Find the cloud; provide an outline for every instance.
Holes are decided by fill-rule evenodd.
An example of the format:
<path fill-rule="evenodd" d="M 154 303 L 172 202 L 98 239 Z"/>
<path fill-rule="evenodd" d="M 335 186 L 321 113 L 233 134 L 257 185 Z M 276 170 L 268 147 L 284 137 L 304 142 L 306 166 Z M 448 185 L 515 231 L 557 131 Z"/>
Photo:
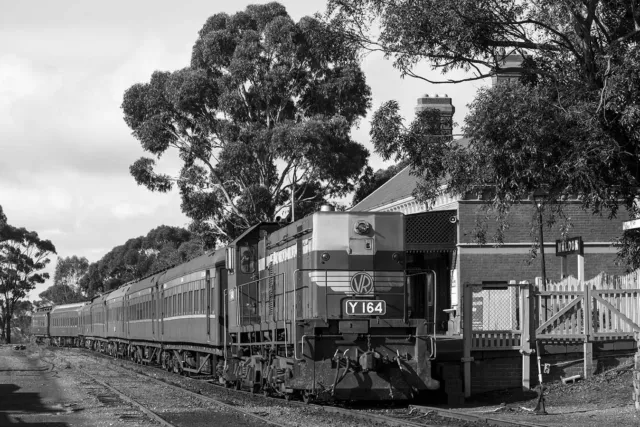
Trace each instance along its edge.
<path fill-rule="evenodd" d="M 113 207 L 111 211 L 116 218 L 121 219 L 126 219 L 134 217 L 145 216 L 149 215 L 153 213 L 155 209 L 153 207 L 146 205 L 127 203 L 122 203 Z"/>

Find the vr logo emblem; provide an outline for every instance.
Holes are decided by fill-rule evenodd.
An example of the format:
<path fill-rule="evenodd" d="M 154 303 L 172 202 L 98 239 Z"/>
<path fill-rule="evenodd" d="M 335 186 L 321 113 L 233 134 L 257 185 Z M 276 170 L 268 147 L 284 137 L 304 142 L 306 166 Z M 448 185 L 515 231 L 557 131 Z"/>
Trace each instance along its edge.
<path fill-rule="evenodd" d="M 369 294 L 373 293 L 374 288 L 373 284 L 373 280 L 371 276 L 364 272 L 359 272 L 352 276 L 350 283 L 351 288 L 355 294 L 360 295 Z"/>

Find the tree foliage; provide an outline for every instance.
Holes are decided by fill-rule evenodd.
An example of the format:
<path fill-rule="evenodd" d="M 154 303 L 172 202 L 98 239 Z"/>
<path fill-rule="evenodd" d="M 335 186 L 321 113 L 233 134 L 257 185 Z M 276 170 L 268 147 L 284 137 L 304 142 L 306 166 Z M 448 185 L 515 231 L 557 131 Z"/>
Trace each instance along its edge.
<path fill-rule="evenodd" d="M 7 223 L 6 219 L 0 207 L 0 221 L 2 226 L 0 230 L 0 301 L 2 309 L 3 337 L 9 344 L 11 340 L 11 323 L 13 319 L 15 309 L 18 305 L 37 284 L 42 283 L 49 278 L 48 273 L 42 272 L 50 261 L 49 256 L 56 253 L 55 247 L 50 241 L 40 239 L 37 233 L 13 226 Z"/>
<path fill-rule="evenodd" d="M 84 257 L 79 257 L 74 255 L 66 258 L 59 257 L 56 266 L 54 276 L 54 284 L 38 295 L 47 304 L 65 304 L 79 302 L 85 300 L 86 298 L 81 289 L 80 282 L 83 276 L 87 273 L 89 266 L 89 261 Z"/>
<path fill-rule="evenodd" d="M 354 206 L 363 200 L 407 166 L 408 162 L 404 160 L 385 169 L 378 169 L 375 173 L 370 166 L 365 167 L 365 171 L 361 177 L 352 197 L 351 206 Z"/>
<path fill-rule="evenodd" d="M 145 236 L 129 239 L 125 244 L 115 247 L 96 262 L 90 264 L 79 282 L 81 290 L 91 295 L 96 292 L 106 292 L 132 280 L 137 280 L 150 274 L 187 261 L 204 253 L 204 246 L 202 240 L 192 233 L 182 228 L 163 225 L 152 230 Z"/>
<path fill-rule="evenodd" d="M 66 285 L 73 289 L 78 289 L 80 279 L 87 271 L 89 266 L 89 262 L 86 257 L 79 257 L 74 255 L 66 258 L 58 258 L 54 275 L 54 284 L 59 285 Z"/>
<path fill-rule="evenodd" d="M 125 121 L 144 150 L 157 157 L 175 149 L 183 164 L 178 177 L 158 172 L 155 158 L 141 158 L 129 168 L 137 182 L 153 191 L 167 192 L 177 185 L 181 194 L 183 212 L 193 220 L 193 229 L 205 232 L 223 241 L 233 238 L 258 221 L 272 221 L 290 204 L 292 187 L 296 187 L 296 211 L 310 201 L 343 195 L 353 189 L 353 184 L 366 164 L 368 151 L 350 138 L 350 129 L 366 112 L 370 104 L 370 91 L 357 61 L 356 52 L 342 35 L 316 18 L 306 17 L 295 23 L 281 4 L 271 3 L 262 5 L 252 5 L 233 15 L 221 13 L 212 16 L 205 22 L 193 47 L 190 66 L 173 72 L 155 71 L 148 83 L 135 84 L 125 92 L 122 105 Z"/>
<path fill-rule="evenodd" d="M 582 2 L 566 0 L 479 2 L 472 0 L 400 0 L 391 2 L 379 0 L 330 0 L 328 18 L 361 48 L 382 50 L 403 75 L 424 79 L 434 84 L 486 78 L 501 70 L 507 55 L 520 54 L 523 58 L 521 79 L 481 90 L 471 107 L 462 130 L 471 138 L 467 147 L 435 141 L 429 149 L 431 158 L 408 157 L 415 172 L 424 178 L 418 195 L 432 201 L 443 183 L 450 192 L 461 194 L 481 188 L 488 189 L 493 208 L 504 219 L 510 207 L 540 189 L 547 194 L 546 203 L 555 204 L 568 197 L 581 199 L 584 209 L 614 217 L 622 206 L 635 214 L 640 140 L 640 50 L 640 4 L 637 0 L 623 1 L 590 0 Z M 455 70 L 466 70 L 469 77 L 458 80 L 443 78 L 439 81 L 415 73 L 415 66 L 423 61 L 444 73 Z M 405 134 L 401 127 L 392 127 L 395 112 L 391 109 L 377 114 L 376 119 L 387 123 L 388 136 Z M 410 153 L 409 148 L 383 144 L 381 154 Z"/>
<path fill-rule="evenodd" d="M 87 297 L 80 291 L 66 284 L 54 284 L 39 294 L 42 306 L 68 304 L 79 302 L 86 301 Z"/>

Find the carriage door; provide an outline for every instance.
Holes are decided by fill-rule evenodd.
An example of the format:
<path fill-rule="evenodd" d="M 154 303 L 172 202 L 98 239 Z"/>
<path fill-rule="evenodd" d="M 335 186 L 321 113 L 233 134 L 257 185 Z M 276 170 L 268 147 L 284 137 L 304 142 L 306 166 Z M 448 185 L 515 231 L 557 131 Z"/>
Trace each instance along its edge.
<path fill-rule="evenodd" d="M 164 319 L 167 314 L 167 301 L 165 295 L 164 285 L 158 289 L 160 305 L 159 306 L 159 334 L 161 337 L 164 333 Z"/>
<path fill-rule="evenodd" d="M 150 317 L 151 315 L 152 334 L 155 338 L 157 324 L 156 326 L 156 307 L 157 299 L 156 295 L 157 289 L 157 282 L 154 289 L 152 286 L 150 294 L 151 298 L 151 300 L 150 305 L 151 303 L 151 310 Z"/>
<path fill-rule="evenodd" d="M 206 270 L 205 280 L 206 296 L 206 324 L 208 340 L 210 340 L 211 330 L 211 325 L 210 321 L 211 315 L 211 301 L 212 287 L 214 286 L 213 281 L 211 277 L 211 273 L 213 270 L 215 278 L 215 269 Z"/>
<path fill-rule="evenodd" d="M 224 293 L 227 288 L 227 283 L 228 277 L 226 268 L 217 268 L 214 270 L 216 277 L 211 280 L 211 296 L 210 301 L 212 309 L 212 317 L 211 322 L 213 330 L 212 335 L 212 339 L 216 342 L 221 342 L 225 332 L 220 329 L 226 327 L 227 318 L 224 318 L 225 314 L 228 316 L 228 306 L 225 310 L 224 305 L 225 304 Z"/>
<path fill-rule="evenodd" d="M 126 325 L 125 320 L 125 307 L 126 295 L 123 295 L 121 305 L 118 310 L 119 310 L 119 315 L 121 319 L 121 325 L 122 329 L 121 330 L 123 335 L 126 335 L 127 333 Z"/>

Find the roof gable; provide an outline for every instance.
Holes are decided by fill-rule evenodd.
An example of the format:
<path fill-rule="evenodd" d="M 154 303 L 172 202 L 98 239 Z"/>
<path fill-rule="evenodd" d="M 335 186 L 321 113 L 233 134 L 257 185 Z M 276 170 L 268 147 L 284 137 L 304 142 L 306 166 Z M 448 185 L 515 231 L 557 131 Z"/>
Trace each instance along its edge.
<path fill-rule="evenodd" d="M 369 211 L 377 207 L 386 205 L 395 201 L 404 199 L 412 196 L 413 190 L 415 189 L 418 178 L 410 173 L 411 169 L 407 166 L 365 198 L 349 210 L 354 211 Z"/>

